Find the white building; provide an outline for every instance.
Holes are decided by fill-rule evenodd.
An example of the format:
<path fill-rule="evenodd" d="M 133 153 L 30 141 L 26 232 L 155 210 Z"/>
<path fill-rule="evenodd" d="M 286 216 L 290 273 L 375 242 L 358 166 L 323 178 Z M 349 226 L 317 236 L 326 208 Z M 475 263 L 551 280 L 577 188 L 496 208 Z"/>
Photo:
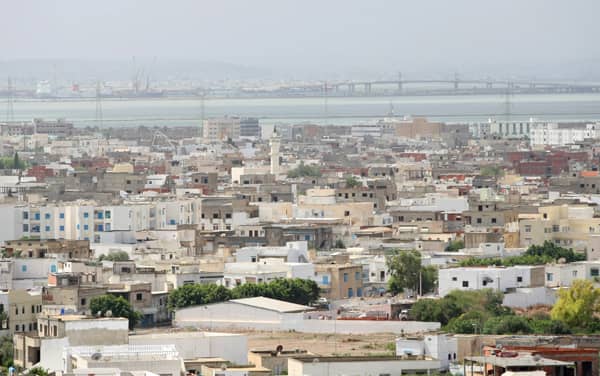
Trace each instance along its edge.
<path fill-rule="evenodd" d="M 305 262 L 301 263 L 290 263 L 278 258 L 266 259 L 256 262 L 245 262 L 225 263 L 223 278 L 223 286 L 231 288 L 247 283 L 267 283 L 280 278 L 299 278 L 313 280 L 315 273 L 314 264 Z"/>
<path fill-rule="evenodd" d="M 236 259 L 236 262 L 257 262 L 264 258 L 279 258 L 284 260 L 287 262 L 292 262 L 297 263 L 308 262 L 308 243 L 305 241 L 298 241 L 294 242 L 287 242 L 285 246 L 281 247 L 277 247 L 273 246 L 269 247 L 244 247 L 237 250 L 235 255 Z"/>
<path fill-rule="evenodd" d="M 192 332 L 154 333 L 149 334 L 133 335 L 129 336 L 129 344 L 138 346 L 153 345 L 164 345 L 162 344 L 174 345 L 180 356 L 185 360 L 193 360 L 201 358 L 221 358 L 236 364 L 248 364 L 248 355 L 247 336 L 243 334 L 233 333 L 205 332 L 194 331 Z"/>
<path fill-rule="evenodd" d="M 396 355 L 400 357 L 404 356 L 419 355 L 433 358 L 440 361 L 440 371 L 447 371 L 451 362 L 457 362 L 457 358 L 458 346 L 456 337 L 445 334 L 429 334 L 417 339 L 413 338 L 400 337 L 396 339 Z"/>
<path fill-rule="evenodd" d="M 400 376 L 404 374 L 429 374 L 440 369 L 440 361 L 429 359 L 405 359 L 394 357 L 379 357 L 375 356 L 355 357 L 310 357 L 289 358 L 288 363 L 288 375 L 292 376 L 323 375 L 343 375 L 364 376 L 379 375 Z"/>
<path fill-rule="evenodd" d="M 551 264 L 545 266 L 545 285 L 552 288 L 559 287 L 570 287 L 574 281 L 580 279 L 587 279 L 596 282 L 600 277 L 600 261 L 582 261 L 565 264 Z"/>
<path fill-rule="evenodd" d="M 453 290 L 471 290 L 490 289 L 505 292 L 509 289 L 528 287 L 543 287 L 544 266 L 514 266 L 512 267 L 463 267 L 439 269 L 439 296 L 445 296 Z"/>
<path fill-rule="evenodd" d="M 189 307 L 177 310 L 175 314 L 174 325 L 178 327 L 205 328 L 233 328 L 245 330 L 284 331 L 295 331 L 305 333 L 334 333 L 359 335 L 385 332 L 394 333 L 415 333 L 440 329 L 440 324 L 433 322 L 395 321 L 330 320 L 311 319 L 308 313 L 314 309 L 310 307 L 262 297 L 236 299 L 219 303 Z"/>
<path fill-rule="evenodd" d="M 183 361 L 174 345 L 166 345 L 129 345 L 65 347 L 63 351 L 62 360 L 64 366 L 62 372 L 71 372 L 79 368 L 117 368 L 122 370 L 131 372 L 142 371 L 150 371 L 157 374 L 167 376 L 178 376 L 185 373 L 185 369 Z"/>
<path fill-rule="evenodd" d="M 562 127 L 558 124 L 554 123 L 539 123 L 531 127 L 530 142 L 532 147 L 541 146 L 563 146 L 582 141 L 585 139 L 596 139 L 600 137 L 600 123 L 592 124 L 588 124 L 584 127 Z"/>

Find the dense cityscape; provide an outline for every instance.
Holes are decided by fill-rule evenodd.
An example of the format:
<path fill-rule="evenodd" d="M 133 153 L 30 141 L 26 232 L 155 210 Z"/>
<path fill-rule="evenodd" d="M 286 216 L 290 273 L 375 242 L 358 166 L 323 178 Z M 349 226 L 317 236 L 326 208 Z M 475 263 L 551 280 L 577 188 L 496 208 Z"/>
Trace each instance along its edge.
<path fill-rule="evenodd" d="M 524 72 L 508 76 L 496 68 L 485 74 L 471 68 L 403 73 L 373 65 L 367 73 L 313 71 L 302 78 L 239 65 L 204 64 L 214 70 L 205 78 L 191 65 L 157 66 L 156 59 L 131 58 L 117 68 L 109 64 L 56 59 L 52 68 L 40 68 L 47 60 L 18 60 L 22 53 L 8 51 L 0 64 L 0 94 L 6 115 L 0 122 L 0 374 L 56 376 L 195 375 L 226 376 L 392 376 L 409 375 L 498 376 L 600 376 L 600 83 L 586 68 L 569 75 L 555 67 L 545 68 L 543 77 Z M 197 9 L 222 10 L 208 2 Z M 8 33 L 7 42 L 22 38 Z"/>

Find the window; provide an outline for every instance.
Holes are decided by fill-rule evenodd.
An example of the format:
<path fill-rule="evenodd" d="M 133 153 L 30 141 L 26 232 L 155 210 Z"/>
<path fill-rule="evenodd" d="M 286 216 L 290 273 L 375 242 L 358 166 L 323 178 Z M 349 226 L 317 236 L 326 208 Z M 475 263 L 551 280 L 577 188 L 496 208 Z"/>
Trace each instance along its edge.
<path fill-rule="evenodd" d="M 519 283 L 523 282 L 523 277 L 521 276 L 517 276 L 517 282 Z"/>
<path fill-rule="evenodd" d="M 591 268 L 590 270 L 590 274 L 593 278 L 594 277 L 600 276 L 600 270 L 597 268 Z"/>
<path fill-rule="evenodd" d="M 136 296 L 136 301 L 141 301 L 143 298 L 143 294 L 141 293 L 137 293 Z"/>
<path fill-rule="evenodd" d="M 97 213 L 97 218 L 99 219 L 103 219 L 104 217 L 104 213 L 101 211 Z"/>
<path fill-rule="evenodd" d="M 553 273 L 546 273 L 546 280 L 549 281 L 553 281 Z"/>
<path fill-rule="evenodd" d="M 462 287 L 469 287 L 469 281 L 462 281 Z"/>
<path fill-rule="evenodd" d="M 362 288 L 357 288 L 357 295 L 358 297 L 362 297 Z"/>
<path fill-rule="evenodd" d="M 348 282 L 348 273 L 344 273 L 343 276 L 343 280 L 344 282 Z"/>
<path fill-rule="evenodd" d="M 347 296 L 350 298 L 354 296 L 353 290 L 352 288 L 348 288 L 348 292 Z"/>
<path fill-rule="evenodd" d="M 64 219 L 65 218 L 65 214 L 63 213 L 59 213 L 59 217 L 60 219 Z"/>
<path fill-rule="evenodd" d="M 530 225 L 525 225 L 525 227 L 524 228 L 526 233 L 530 233 L 532 228 L 532 226 Z"/>
<path fill-rule="evenodd" d="M 49 213 L 45 213 L 45 219 L 50 219 L 51 218 L 51 214 Z"/>
<path fill-rule="evenodd" d="M 457 281 L 457 277 L 452 277 L 452 281 Z"/>
<path fill-rule="evenodd" d="M 481 224 L 482 222 L 482 218 L 477 218 L 476 221 L 476 223 Z"/>
<path fill-rule="evenodd" d="M 27 272 L 27 265 L 22 265 L 21 267 L 21 271 L 23 272 Z"/>
<path fill-rule="evenodd" d="M 45 226 L 45 231 L 48 232 L 50 231 L 50 226 Z"/>
<path fill-rule="evenodd" d="M 498 223 L 497 222 L 496 218 L 491 218 L 491 223 L 496 224 L 494 223 Z"/>
<path fill-rule="evenodd" d="M 59 227 L 59 231 L 64 231 L 65 229 L 64 225 L 60 225 Z"/>
<path fill-rule="evenodd" d="M 350 211 L 345 211 L 344 214 L 344 216 L 350 216 Z"/>
<path fill-rule="evenodd" d="M 226 219 L 231 219 L 232 216 L 231 213 L 226 213 L 225 216 Z"/>
<path fill-rule="evenodd" d="M 27 224 L 23 224 L 23 232 L 29 232 L 29 225 Z"/>
<path fill-rule="evenodd" d="M 358 280 L 356 281 L 360 280 L 360 272 L 355 272 L 355 280 Z"/>
<path fill-rule="evenodd" d="M 84 212 L 83 214 L 83 218 L 89 218 L 89 213 L 88 212 Z"/>
<path fill-rule="evenodd" d="M 322 277 L 322 284 L 325 285 L 329 285 L 329 276 L 325 275 L 323 276 Z"/>
<path fill-rule="evenodd" d="M 88 224 L 84 224 L 84 231 L 87 231 L 89 229 L 89 225 Z"/>
<path fill-rule="evenodd" d="M 219 213 L 213 213 L 213 219 L 218 219 L 219 217 Z"/>
<path fill-rule="evenodd" d="M 572 271 L 572 275 L 573 277 L 577 277 L 577 270 L 573 270 L 575 271 Z"/>
<path fill-rule="evenodd" d="M 40 213 L 35 213 L 34 216 L 35 220 L 40 220 Z"/>
<path fill-rule="evenodd" d="M 23 212 L 23 219 L 29 219 L 29 212 Z"/>
<path fill-rule="evenodd" d="M 111 211 L 107 210 L 106 212 L 105 210 L 105 217 L 106 219 L 110 219 L 111 217 Z"/>

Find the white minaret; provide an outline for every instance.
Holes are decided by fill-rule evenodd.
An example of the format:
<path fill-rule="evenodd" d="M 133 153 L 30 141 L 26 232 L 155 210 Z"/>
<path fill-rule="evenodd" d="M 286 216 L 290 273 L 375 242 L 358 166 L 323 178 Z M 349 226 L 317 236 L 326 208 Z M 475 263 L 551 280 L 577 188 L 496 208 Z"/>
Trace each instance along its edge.
<path fill-rule="evenodd" d="M 270 148 L 270 173 L 276 175 L 279 173 L 280 163 L 279 165 L 280 153 L 280 149 L 281 139 L 277 132 L 276 128 L 269 142 Z"/>

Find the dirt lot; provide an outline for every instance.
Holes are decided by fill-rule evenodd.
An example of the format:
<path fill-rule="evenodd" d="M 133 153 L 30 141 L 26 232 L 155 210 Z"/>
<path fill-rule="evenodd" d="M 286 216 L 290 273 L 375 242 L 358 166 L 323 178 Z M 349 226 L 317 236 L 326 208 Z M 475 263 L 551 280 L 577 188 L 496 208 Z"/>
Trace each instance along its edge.
<path fill-rule="evenodd" d="M 311 334 L 291 332 L 248 332 L 248 348 L 261 350 L 274 349 L 281 344 L 285 350 L 299 349 L 306 350 L 319 355 L 376 355 L 393 355 L 395 347 L 394 343 L 396 335 L 392 334 L 346 335 Z"/>

